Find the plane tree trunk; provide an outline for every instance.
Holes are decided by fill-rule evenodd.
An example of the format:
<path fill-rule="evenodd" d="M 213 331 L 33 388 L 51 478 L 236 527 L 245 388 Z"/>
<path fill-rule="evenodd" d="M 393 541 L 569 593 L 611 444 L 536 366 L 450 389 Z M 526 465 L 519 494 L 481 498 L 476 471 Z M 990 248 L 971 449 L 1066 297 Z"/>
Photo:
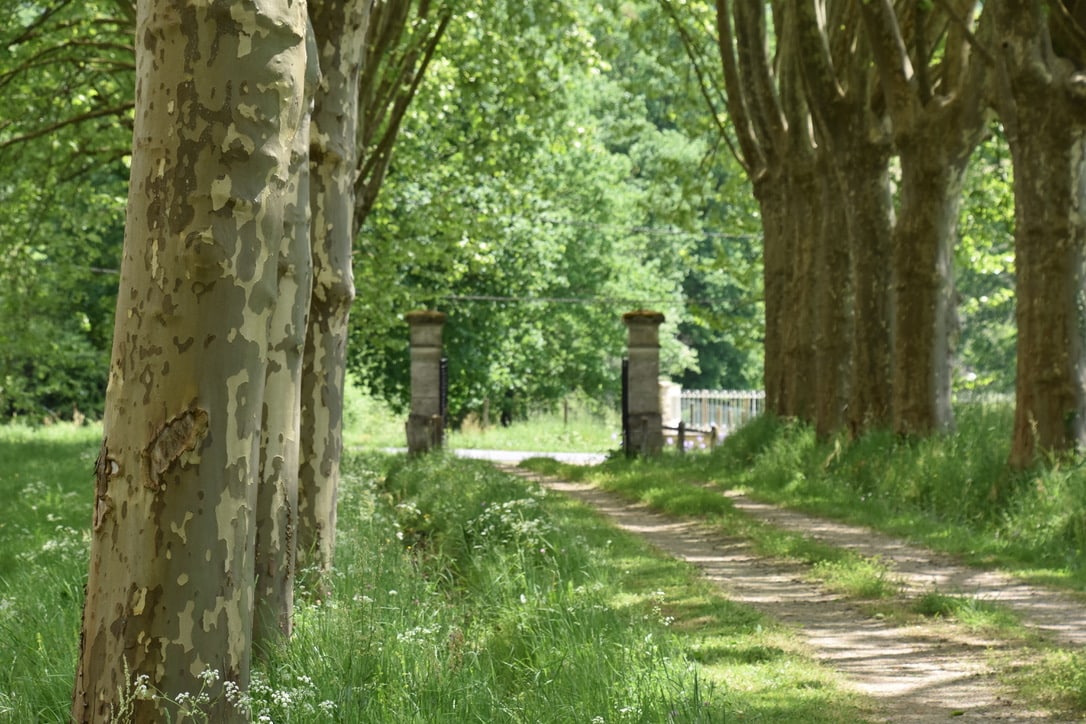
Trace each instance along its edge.
<path fill-rule="evenodd" d="M 309 9 L 318 49 L 322 78 L 316 91 L 310 131 L 311 211 L 313 282 L 305 347 L 301 405 L 301 466 L 299 472 L 299 515 L 298 548 L 299 566 L 313 570 L 319 576 L 329 571 L 333 560 L 342 435 L 347 333 L 354 288 L 351 258 L 354 228 L 353 215 L 359 80 L 370 4 L 364 0 L 312 0 Z"/>
<path fill-rule="evenodd" d="M 253 640 L 256 651 L 289 638 L 292 629 L 297 540 L 301 383 L 303 356 L 312 283 L 312 267 L 309 218 L 309 117 L 312 96 L 319 78 L 315 42 L 311 29 L 307 36 L 306 114 L 295 140 L 291 155 L 290 179 L 284 211 L 284 231 L 277 258 L 277 306 L 270 321 L 267 377 L 264 403 L 259 486 L 258 491 L 255 565 L 256 589 Z"/>
<path fill-rule="evenodd" d="M 957 0 L 946 5 L 917 3 L 904 23 L 891 0 L 873 0 L 860 4 L 862 18 L 879 77 L 901 167 L 900 205 L 893 233 L 893 303 L 892 414 L 894 430 L 903 435 L 924 435 L 953 427 L 950 399 L 951 337 L 955 316 L 951 255 L 963 174 L 972 151 L 985 133 L 983 95 L 986 66 L 972 49 L 974 38 L 970 29 L 977 0 Z M 942 52 L 931 52 L 937 40 Z"/>
<path fill-rule="evenodd" d="M 1014 163 L 1016 278 L 1018 340 L 1015 419 L 1010 462 L 1014 467 L 1027 467 L 1041 455 L 1081 449 L 1086 442 L 1086 336 L 1084 332 L 1083 266 L 1086 260 L 1086 223 L 1084 219 L 1086 168 L 1086 48 L 1068 39 L 1084 37 L 1081 21 L 1053 7 L 1046 22 L 1043 3 L 1020 0 L 1002 0 L 992 6 L 1001 48 L 998 60 L 998 105 Z"/>
<path fill-rule="evenodd" d="M 225 682 L 248 687 L 254 598 L 255 513 L 270 320 L 276 308 L 276 278 L 292 147 L 304 117 L 305 29 L 304 4 L 271 0 L 248 7 L 141 0 L 137 8 L 137 91 L 129 202 L 101 450 L 97 461 L 90 561 L 72 712 L 74 722 L 105 722 L 129 715 L 132 721 L 179 720 L 178 694 L 204 691 L 211 697 L 203 713 L 214 722 L 246 721 L 248 716 L 223 697 Z M 137 681 L 163 696 L 135 699 L 125 713 L 121 693 L 134 691 Z M 214 681 L 200 678 L 207 668 L 218 673 Z"/>
<path fill-rule="evenodd" d="M 823 302 L 822 346 L 835 343 L 849 345 L 825 357 L 818 376 L 827 389 L 818 397 L 830 400 L 834 386 L 845 399 L 843 418 L 853 436 L 890 424 L 891 377 L 890 266 L 893 214 L 889 178 L 891 139 L 885 128 L 885 111 L 875 89 L 878 78 L 871 65 L 871 52 L 860 21 L 858 5 L 846 0 L 833 0 L 817 10 L 815 0 L 801 0 L 793 5 L 795 36 L 802 48 L 805 85 L 819 143 L 826 149 L 829 171 L 834 177 L 823 206 L 830 210 L 824 223 L 826 239 L 821 273 L 828 278 L 847 270 L 843 277 L 834 278 L 828 287 L 833 297 Z M 836 428 L 835 411 L 823 407 L 815 424 L 823 437 Z M 824 374 L 842 374 L 840 385 L 822 378 Z M 835 371 L 834 364 L 843 364 L 844 369 Z M 844 239 L 846 247 L 836 246 Z"/>

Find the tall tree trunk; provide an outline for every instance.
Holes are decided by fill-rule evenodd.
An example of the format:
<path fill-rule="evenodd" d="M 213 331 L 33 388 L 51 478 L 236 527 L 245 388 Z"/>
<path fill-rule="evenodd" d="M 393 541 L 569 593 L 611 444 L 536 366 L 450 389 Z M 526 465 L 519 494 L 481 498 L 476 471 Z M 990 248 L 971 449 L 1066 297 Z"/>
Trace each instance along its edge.
<path fill-rule="evenodd" d="M 1016 222 L 1017 318 L 1018 332 L 1016 406 L 1011 464 L 1022 468 L 1033 462 L 1039 452 L 1062 452 L 1082 447 L 1086 440 L 1086 363 L 1082 316 L 1086 231 L 1082 222 L 1086 144 L 1081 127 L 1076 129 L 1044 102 L 1019 113 L 1020 135 L 1012 141 L 1015 173 Z"/>
<path fill-rule="evenodd" d="M 842 428 L 847 401 L 851 346 L 850 283 L 850 254 L 848 233 L 842 233 L 847 227 L 846 207 L 842 202 L 843 195 L 828 152 L 822 149 L 820 163 L 822 217 L 815 261 L 815 292 L 812 306 L 815 313 L 815 397 L 814 424 L 816 435 L 823 440 Z"/>
<path fill-rule="evenodd" d="M 873 426 L 890 425 L 890 372 L 891 344 L 889 314 L 891 232 L 893 216 L 889 180 L 890 135 L 884 128 L 885 111 L 874 89 L 877 77 L 871 68 L 871 51 L 859 21 L 859 6 L 846 0 L 817 3 L 813 0 L 798 0 L 792 5 L 795 36 L 803 49 L 805 88 L 820 146 L 829 161 L 821 176 L 826 180 L 824 206 L 827 212 L 823 225 L 824 244 L 820 275 L 829 282 L 819 305 L 821 323 L 819 348 L 829 354 L 828 344 L 848 345 L 833 351 L 847 378 L 835 394 L 831 356 L 820 361 L 819 383 L 825 387 L 818 397 L 827 402 L 844 393 L 849 429 L 854 436 Z M 820 435 L 827 435 L 835 425 L 833 411 L 821 405 L 815 424 Z M 848 270 L 844 278 L 833 277 Z"/>
<path fill-rule="evenodd" d="M 851 272 L 854 308 L 848 414 L 848 424 L 853 437 L 873 428 L 889 427 L 891 419 L 892 381 L 891 372 L 892 348 L 890 295 L 892 266 L 886 262 L 891 258 L 892 245 L 893 209 L 890 189 L 887 145 L 860 142 L 849 152 L 842 169 L 843 182 L 847 190 L 847 225 L 851 255 Z"/>
<path fill-rule="evenodd" d="M 912 143 L 899 142 L 902 170 L 900 210 L 894 230 L 894 302 L 893 415 L 895 432 L 906 435 L 923 434 L 951 429 L 953 423 L 950 393 L 951 341 L 953 306 L 952 240 L 957 221 L 964 160 L 948 158 L 933 147 L 930 134 L 918 134 Z"/>
<path fill-rule="evenodd" d="M 292 626 L 296 560 L 300 426 L 301 380 L 308 313 L 312 286 L 312 267 L 309 218 L 309 116 L 312 96 L 319 78 L 315 41 L 311 27 L 307 35 L 307 111 L 292 150 L 288 199 L 284 212 L 284 232 L 278 256 L 277 303 L 269 328 L 268 368 L 263 413 L 255 556 L 256 588 L 253 640 L 257 650 L 289 638 Z"/>
<path fill-rule="evenodd" d="M 131 691 L 137 678 L 165 697 L 134 700 L 130 721 L 179 720 L 178 694 L 203 690 L 212 697 L 205 713 L 211 721 L 247 721 L 247 713 L 234 708 L 223 696 L 225 680 L 248 687 L 254 591 L 255 514 L 269 322 L 276 305 L 276 273 L 291 150 L 304 114 L 305 4 L 270 0 L 247 9 L 203 3 L 139 1 L 137 12 L 137 97 L 128 212 L 102 446 L 97 463 L 90 566 L 72 711 L 74 722 L 102 722 L 122 718 L 120 692 Z M 219 672 L 218 681 L 204 682 L 199 676 L 206 667 Z"/>
<path fill-rule="evenodd" d="M 789 237 L 786 231 L 787 214 L 783 184 L 770 177 L 754 184 L 754 192 L 761 210 L 763 230 L 764 340 L 764 379 L 766 411 L 777 416 L 786 416 L 784 346 L 784 305 L 789 278 L 791 274 L 791 258 L 789 250 Z"/>
<path fill-rule="evenodd" d="M 338 493 L 349 311 L 354 297 L 352 246 L 359 75 L 370 3 L 364 0 L 312 0 L 309 12 L 317 41 L 323 75 L 316 94 L 311 129 L 311 185 L 313 286 L 305 351 L 301 407 L 302 442 L 299 478 L 298 564 L 323 574 L 331 567 L 335 542 L 336 504 Z"/>
<path fill-rule="evenodd" d="M 960 0 L 955 4 L 936 4 L 934 9 L 917 2 L 905 22 L 899 21 L 893 0 L 870 0 L 859 5 L 882 84 L 882 93 L 893 127 L 893 136 L 901 163 L 900 207 L 894 230 L 893 369 L 892 425 L 899 434 L 922 435 L 952 427 L 953 421 L 950 400 L 951 327 L 956 310 L 953 305 L 951 254 L 964 169 L 985 128 L 982 101 L 986 65 L 972 51 L 975 39 L 969 30 L 977 0 Z M 928 38 L 941 37 L 939 53 L 932 52 Z"/>
<path fill-rule="evenodd" d="M 786 164 L 788 177 L 788 244 L 791 260 L 791 273 L 786 292 L 781 322 L 784 336 L 785 394 L 782 406 L 785 416 L 808 422 L 814 421 L 816 402 L 815 328 L 816 322 L 814 305 L 817 284 L 815 263 L 820 241 L 822 210 L 822 194 L 814 160 L 809 151 L 805 154 L 797 152 Z"/>
<path fill-rule="evenodd" d="M 1086 232 L 1084 217 L 1086 178 L 1086 96 L 1082 89 L 1082 72 L 1075 69 L 1086 66 L 1086 57 L 1067 46 L 1060 48 L 1071 57 L 1053 57 L 1048 26 L 1039 3 L 1003 0 L 993 6 L 1001 41 L 999 104 L 1013 158 L 1016 219 L 1017 324 L 1018 328 L 1016 406 L 1010 463 L 1016 467 L 1029 466 L 1040 454 L 1073 450 L 1086 444 L 1086 337 L 1082 315 Z"/>

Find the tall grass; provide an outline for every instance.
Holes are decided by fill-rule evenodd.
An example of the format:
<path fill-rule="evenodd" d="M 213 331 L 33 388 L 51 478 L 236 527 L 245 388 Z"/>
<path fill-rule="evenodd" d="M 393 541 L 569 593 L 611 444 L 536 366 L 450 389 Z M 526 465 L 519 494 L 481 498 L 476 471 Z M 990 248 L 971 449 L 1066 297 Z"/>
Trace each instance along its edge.
<path fill-rule="evenodd" d="M 294 640 L 261 654 L 245 704 L 255 720 L 281 722 L 715 722 L 729 720 L 826 722 L 862 720 L 861 702 L 836 688 L 834 677 L 805 658 L 790 636 L 749 609 L 730 604 L 682 564 L 661 557 L 638 540 L 613 529 L 585 508 L 479 463 L 435 455 L 416 460 L 377 454 L 353 454 L 344 459 L 336 566 L 329 590 L 299 591 Z M 0 722 L 66 722 L 75 665 L 92 496 L 91 472 L 100 434 L 96 427 L 46 429 L 0 428 L 0 492 L 8 502 L 0 532 Z"/>
<path fill-rule="evenodd" d="M 67 722 L 76 660 L 84 583 L 88 563 L 89 527 L 93 494 L 92 470 L 101 435 L 97 428 L 60 425 L 34 429 L 16 425 L 0 426 L 0 497 L 4 502 L 4 511 L 0 518 L 0 720 L 16 722 Z"/>
<path fill-rule="evenodd" d="M 337 721 L 382 722 L 722 722 L 733 705 L 757 712 L 764 702 L 728 691 L 720 674 L 699 668 L 669 627 L 674 621 L 662 609 L 666 596 L 659 589 L 679 582 L 689 592 L 690 574 L 675 563 L 670 569 L 641 545 L 602 526 L 595 516 L 481 463 L 438 456 L 409 461 L 357 457 L 351 461 L 340 515 L 343 522 L 334 595 L 330 602 L 309 603 L 294 643 L 273 656 L 271 667 L 287 671 L 317 671 L 313 679 L 336 684 L 321 693 L 338 704 Z M 826 683 L 826 690 L 814 688 L 786 698 L 783 721 L 833 721 L 819 711 L 856 716 L 855 702 Z M 825 678 L 796 655 L 782 651 L 779 662 L 744 662 L 732 670 L 759 668 L 764 678 L 779 682 L 782 668 L 793 667 L 785 678 Z M 738 638 L 743 649 L 752 645 L 746 636 L 762 637 L 756 614 L 727 607 L 728 619 L 715 623 L 716 633 Z M 702 604 L 711 610 L 729 605 L 703 593 Z M 658 575 L 640 580 L 630 571 L 651 567 Z"/>

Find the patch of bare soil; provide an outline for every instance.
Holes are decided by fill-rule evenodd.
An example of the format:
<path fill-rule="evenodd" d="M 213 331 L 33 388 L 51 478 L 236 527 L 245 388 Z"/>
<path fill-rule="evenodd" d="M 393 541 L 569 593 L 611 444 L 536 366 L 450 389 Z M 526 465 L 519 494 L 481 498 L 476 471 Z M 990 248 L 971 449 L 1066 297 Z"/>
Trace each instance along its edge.
<path fill-rule="evenodd" d="M 1015 658 L 1014 644 L 986 639 L 944 622 L 903 624 L 870 615 L 856 605 L 806 579 L 803 565 L 756 555 L 746 540 L 727 536 L 696 522 L 664 516 L 587 485 L 553 479 L 504 464 L 506 470 L 595 507 L 619 527 L 644 537 L 661 551 L 695 565 L 732 600 L 750 605 L 795 628 L 816 658 L 840 672 L 850 684 L 873 700 L 878 712 L 877 722 L 930 722 L 950 719 L 991 722 L 1069 721 L 1018 702 L 996 679 L 990 665 L 993 653 Z M 905 596 L 936 590 L 941 593 L 973 596 L 1009 607 L 1020 615 L 1024 623 L 1046 633 L 1053 641 L 1067 646 L 1086 643 L 1086 606 L 1070 597 L 1010 579 L 997 573 L 974 570 L 937 554 L 865 529 L 816 518 L 757 502 L 739 494 L 727 493 L 737 508 L 756 518 L 832 545 L 850 548 L 863 555 L 881 557 L 903 583 Z"/>

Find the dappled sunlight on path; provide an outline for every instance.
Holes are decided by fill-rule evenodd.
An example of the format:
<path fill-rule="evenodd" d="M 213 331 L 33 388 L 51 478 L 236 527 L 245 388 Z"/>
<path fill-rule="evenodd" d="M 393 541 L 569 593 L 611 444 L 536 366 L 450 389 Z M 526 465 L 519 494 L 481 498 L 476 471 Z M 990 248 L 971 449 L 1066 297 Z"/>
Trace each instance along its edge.
<path fill-rule="evenodd" d="M 1063 645 L 1086 646 L 1086 601 L 1077 597 L 1028 584 L 1001 573 L 974 568 L 958 563 L 951 558 L 869 529 L 805 515 L 753 500 L 744 495 L 730 491 L 724 493 L 740 511 L 785 530 L 802 534 L 811 539 L 852 550 L 866 557 L 877 557 L 892 567 L 895 578 L 899 579 L 909 595 L 915 596 L 932 591 L 950 595 L 964 595 L 1006 607 L 1022 618 L 1024 623 L 1051 636 L 1053 640 Z"/>
<path fill-rule="evenodd" d="M 949 719 L 991 722 L 1061 721 L 1012 700 L 994 677 L 988 662 L 993 654 L 1015 655 L 1001 643 L 963 634 L 956 628 L 901 624 L 866 614 L 857 606 L 805 578 L 805 566 L 757 555 L 745 539 L 727 536 L 698 523 L 657 514 L 588 485 L 569 483 L 501 464 L 501 468 L 594 507 L 621 528 L 640 535 L 663 552 L 695 565 L 733 601 L 747 604 L 796 629 L 818 660 L 840 672 L 853 687 L 872 698 L 879 713 L 874 721 L 899 722 L 929 722 Z M 955 566 L 928 553 L 867 531 L 794 514 L 735 495 L 728 497 L 750 515 L 833 544 L 854 547 L 864 555 L 880 556 L 895 566 L 900 559 L 908 585 L 925 590 L 968 593 L 1004 603 L 1028 601 L 1040 618 L 1047 603 L 1031 589 L 1012 582 L 1001 586 L 992 575 Z M 1076 642 L 1084 629 L 1075 619 L 1060 627 L 1053 612 L 1051 618 L 1038 622 L 1039 627 Z"/>

